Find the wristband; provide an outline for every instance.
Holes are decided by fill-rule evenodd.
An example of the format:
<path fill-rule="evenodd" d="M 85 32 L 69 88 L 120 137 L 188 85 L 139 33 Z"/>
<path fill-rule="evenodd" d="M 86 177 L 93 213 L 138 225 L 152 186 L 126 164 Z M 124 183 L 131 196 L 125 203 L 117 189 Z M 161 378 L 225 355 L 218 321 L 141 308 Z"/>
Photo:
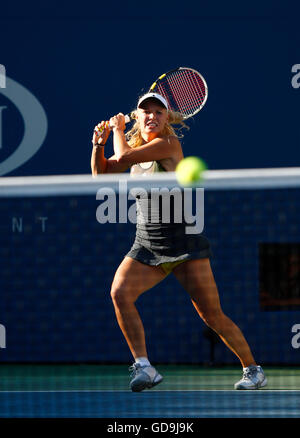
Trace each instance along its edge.
<path fill-rule="evenodd" d="M 95 144 L 93 142 L 93 146 L 99 148 L 100 146 L 100 148 L 105 146 L 105 144 L 97 144 L 99 143 Z"/>

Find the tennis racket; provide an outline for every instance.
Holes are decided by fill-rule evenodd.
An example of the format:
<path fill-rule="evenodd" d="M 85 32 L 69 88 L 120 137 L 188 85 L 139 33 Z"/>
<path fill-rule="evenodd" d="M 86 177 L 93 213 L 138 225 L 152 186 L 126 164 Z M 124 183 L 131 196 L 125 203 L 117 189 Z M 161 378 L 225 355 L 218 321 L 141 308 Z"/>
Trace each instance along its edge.
<path fill-rule="evenodd" d="M 149 92 L 154 92 L 162 95 L 167 100 L 170 110 L 181 113 L 184 119 L 188 119 L 198 113 L 204 106 L 207 100 L 208 90 L 206 82 L 202 75 L 197 71 L 193 69 L 185 67 L 179 67 L 161 75 L 156 80 L 150 87 Z M 125 115 L 125 123 L 127 123 L 134 119 L 134 112 Z"/>
<path fill-rule="evenodd" d="M 150 87 L 149 92 L 155 92 L 162 95 L 166 99 L 171 110 L 181 113 L 184 119 L 191 117 L 198 113 L 206 103 L 208 94 L 208 90 L 206 82 L 202 75 L 197 71 L 193 69 L 185 67 L 180 67 L 170 71 L 160 76 Z"/>

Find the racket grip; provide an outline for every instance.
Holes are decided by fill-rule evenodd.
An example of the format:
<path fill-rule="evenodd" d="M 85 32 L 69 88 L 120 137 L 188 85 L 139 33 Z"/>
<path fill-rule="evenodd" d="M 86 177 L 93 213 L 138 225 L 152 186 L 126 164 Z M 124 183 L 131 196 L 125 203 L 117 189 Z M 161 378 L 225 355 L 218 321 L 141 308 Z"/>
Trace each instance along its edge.
<path fill-rule="evenodd" d="M 131 119 L 130 115 L 125 115 L 125 124 L 129 123 L 131 120 Z M 108 121 L 108 127 L 111 128 L 110 124 L 109 123 Z"/>

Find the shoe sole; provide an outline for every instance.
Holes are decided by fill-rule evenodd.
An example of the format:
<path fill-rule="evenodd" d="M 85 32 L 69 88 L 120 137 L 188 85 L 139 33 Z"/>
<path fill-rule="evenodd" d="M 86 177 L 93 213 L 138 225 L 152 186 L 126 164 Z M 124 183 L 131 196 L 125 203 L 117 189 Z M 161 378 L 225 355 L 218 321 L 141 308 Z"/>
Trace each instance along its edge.
<path fill-rule="evenodd" d="M 267 385 L 267 379 L 265 378 L 262 383 L 255 385 L 257 386 L 249 387 L 242 387 L 244 386 L 239 387 L 235 387 L 236 390 L 257 390 Z"/>
<path fill-rule="evenodd" d="M 137 384 L 130 388 L 134 392 L 140 392 L 144 390 L 145 389 L 150 389 L 155 386 L 162 382 L 163 378 L 162 375 L 156 382 L 150 383 L 145 382 L 141 382 L 138 384 Z"/>

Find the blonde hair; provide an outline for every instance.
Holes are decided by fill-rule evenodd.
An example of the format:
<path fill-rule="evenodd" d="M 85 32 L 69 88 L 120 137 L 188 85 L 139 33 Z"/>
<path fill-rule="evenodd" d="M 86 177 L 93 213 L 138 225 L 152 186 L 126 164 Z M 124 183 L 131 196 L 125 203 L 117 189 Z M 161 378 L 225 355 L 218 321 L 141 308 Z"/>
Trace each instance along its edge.
<path fill-rule="evenodd" d="M 189 128 L 184 122 L 182 114 L 174 111 L 168 110 L 168 120 L 161 134 L 166 137 L 171 136 L 175 136 L 182 139 L 183 135 L 181 132 L 182 128 L 189 129 Z M 144 143 L 141 133 L 140 127 L 138 121 L 136 121 L 132 127 L 125 135 L 129 146 L 133 148 L 140 146 Z M 135 117 L 136 111 L 133 111 L 131 114 L 134 119 Z M 177 125 L 177 127 L 171 126 L 173 125 Z"/>

